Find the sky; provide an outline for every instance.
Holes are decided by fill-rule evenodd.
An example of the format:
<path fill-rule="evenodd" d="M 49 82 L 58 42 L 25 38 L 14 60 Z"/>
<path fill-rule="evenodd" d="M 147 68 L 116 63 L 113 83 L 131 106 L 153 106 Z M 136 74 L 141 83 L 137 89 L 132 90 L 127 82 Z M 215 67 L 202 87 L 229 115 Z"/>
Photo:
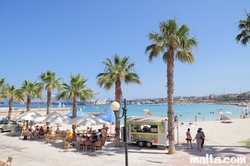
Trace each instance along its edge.
<path fill-rule="evenodd" d="M 173 18 L 178 21 L 179 27 L 184 24 L 188 25 L 192 30 L 190 37 L 194 37 L 198 40 L 199 48 L 193 52 L 195 59 L 195 64 L 181 63 L 175 60 L 174 79 L 174 96 L 206 96 L 212 94 L 217 95 L 250 91 L 250 43 L 245 47 L 236 42 L 235 38 L 240 32 L 237 27 L 239 20 L 246 19 L 245 10 L 250 12 L 250 0 L 231 1 L 225 0 L 187 0 L 177 0 L 173 1 L 167 0 L 139 0 L 135 1 L 131 0 L 122 1 L 116 0 L 76 0 L 72 1 L 64 0 L 24 0 L 20 1 L 12 0 L 8 1 L 0 1 L 0 56 L 1 60 L 0 71 L 0 78 L 5 78 L 6 82 L 20 87 L 24 80 L 39 81 L 39 75 L 48 70 L 55 72 L 57 78 L 62 78 L 68 84 L 70 72 L 74 75 L 81 74 L 87 81 L 86 86 L 99 94 L 94 95 L 96 99 L 116 98 L 114 88 L 107 91 L 97 85 L 96 75 L 104 71 L 103 61 L 117 54 L 121 57 L 129 56 L 131 63 L 135 63 L 136 72 L 139 76 L 143 86 L 122 83 L 123 97 L 127 99 L 148 98 L 167 98 L 167 90 L 166 86 L 167 80 L 166 65 L 162 59 L 162 55 L 150 62 L 148 60 L 148 56 L 145 52 L 145 48 L 151 43 L 148 38 L 148 34 L 154 32 L 159 33 L 159 23 Z"/>

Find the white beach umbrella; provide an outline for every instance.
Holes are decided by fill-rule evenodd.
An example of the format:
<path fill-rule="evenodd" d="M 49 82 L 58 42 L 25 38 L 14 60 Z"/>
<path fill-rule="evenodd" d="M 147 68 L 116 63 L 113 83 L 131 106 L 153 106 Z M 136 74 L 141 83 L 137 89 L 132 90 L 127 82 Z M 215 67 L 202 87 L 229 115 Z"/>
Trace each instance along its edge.
<path fill-rule="evenodd" d="M 68 121 L 69 119 L 68 117 L 63 115 L 59 113 L 54 111 L 55 112 L 52 112 L 42 117 L 37 118 L 35 121 L 38 122 L 43 122 L 58 123 L 64 123 Z"/>
<path fill-rule="evenodd" d="M 32 111 L 29 111 L 25 112 L 25 113 L 18 116 L 13 119 L 18 120 L 30 120 L 34 121 L 36 118 L 41 117 L 43 116 L 39 113 Z"/>
<path fill-rule="evenodd" d="M 227 111 L 223 113 L 227 114 L 231 114 L 233 113 L 229 111 Z"/>
<path fill-rule="evenodd" d="M 73 119 L 70 119 L 68 122 L 68 124 L 76 125 L 89 126 L 94 125 L 98 125 L 109 124 L 109 122 L 105 121 L 90 114 L 85 114 L 83 115 Z"/>
<path fill-rule="evenodd" d="M 35 121 L 36 122 L 45 122 L 43 123 L 49 122 L 54 124 L 54 131 L 55 129 L 55 125 L 56 123 L 63 124 L 61 123 L 66 123 L 69 119 L 68 117 L 61 114 L 55 111 L 53 112 L 52 112 L 42 117 L 37 118 Z"/>

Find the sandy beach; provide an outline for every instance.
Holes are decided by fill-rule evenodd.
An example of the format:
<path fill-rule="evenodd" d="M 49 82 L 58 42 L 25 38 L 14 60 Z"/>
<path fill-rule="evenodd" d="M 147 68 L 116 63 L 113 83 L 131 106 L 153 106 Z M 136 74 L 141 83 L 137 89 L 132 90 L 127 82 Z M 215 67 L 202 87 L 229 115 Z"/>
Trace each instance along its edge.
<path fill-rule="evenodd" d="M 186 141 L 186 136 L 185 134 L 187 130 L 187 128 L 190 128 L 192 137 L 194 138 L 198 128 L 202 128 L 206 136 L 205 144 L 214 145 L 231 145 L 238 146 L 243 145 L 242 141 L 249 139 L 250 139 L 250 133 L 249 129 L 250 123 L 250 118 L 247 119 L 231 119 L 232 123 L 223 123 L 222 124 L 220 120 L 212 121 L 199 121 L 193 124 L 197 124 L 195 125 L 187 125 L 187 123 L 183 125 L 179 125 L 179 139 L 180 143 L 185 143 Z"/>
<path fill-rule="evenodd" d="M 250 119 L 232 119 L 233 123 L 227 124 L 221 123 L 221 121 L 203 121 L 195 123 L 195 125 L 187 125 L 187 122 L 183 125 L 179 125 L 179 130 L 174 131 L 177 137 L 177 131 L 179 131 L 179 145 L 176 145 L 176 153 L 172 155 L 168 155 L 166 150 L 157 149 L 156 147 L 151 148 L 139 147 L 133 144 L 129 144 L 128 149 L 129 165 L 140 166 L 152 166 L 156 165 L 177 166 L 181 157 L 183 165 L 189 165 L 188 160 L 189 156 L 199 156 L 204 155 L 207 153 L 216 153 L 217 155 L 239 155 L 246 156 L 248 165 L 250 165 L 250 149 L 245 147 L 243 141 L 250 138 L 249 125 L 250 127 Z M 41 139 L 24 141 L 22 138 L 15 136 L 13 137 L 11 132 L 5 132 L 0 134 L 0 148 L 1 146 L 0 160 L 5 161 L 9 156 L 13 156 L 13 166 L 45 165 L 50 166 L 78 165 L 95 166 L 104 165 L 111 166 L 124 165 L 124 145 L 122 142 L 121 147 L 114 147 L 114 142 L 107 142 L 102 150 L 94 152 L 84 151 L 73 149 L 68 150 L 64 149 L 62 141 L 48 143 Z M 185 135 L 187 128 L 190 128 L 192 137 L 194 137 L 199 126 L 202 128 L 206 135 L 204 148 L 201 153 L 196 150 L 196 143 L 194 142 L 193 149 L 186 150 L 186 135 Z M 71 125 L 66 124 L 62 124 L 61 129 L 71 129 Z M 102 126 L 93 126 L 93 129 L 97 129 Z M 86 125 L 78 128 L 79 129 L 85 129 Z M 241 151 L 241 154 L 237 154 L 238 151 Z M 178 139 L 176 136 L 176 144 Z M 235 148 L 234 152 L 231 148 Z M 182 158 L 184 154 L 186 157 Z M 215 149 L 220 148 L 221 150 Z"/>

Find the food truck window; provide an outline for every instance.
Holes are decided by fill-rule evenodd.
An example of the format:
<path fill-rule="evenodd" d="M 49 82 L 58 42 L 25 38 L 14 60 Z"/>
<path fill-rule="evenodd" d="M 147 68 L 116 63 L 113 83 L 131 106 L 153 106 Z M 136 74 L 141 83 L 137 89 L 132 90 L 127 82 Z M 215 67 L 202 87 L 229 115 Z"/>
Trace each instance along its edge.
<path fill-rule="evenodd" d="M 155 133 L 159 132 L 158 131 L 158 126 L 156 125 L 151 125 L 150 130 L 150 132 Z"/>
<path fill-rule="evenodd" d="M 158 126 L 156 125 L 151 125 L 151 128 L 158 128 Z"/>
<path fill-rule="evenodd" d="M 134 132 L 141 132 L 142 130 L 142 128 L 140 124 L 135 124 L 131 125 L 131 131 Z"/>
<path fill-rule="evenodd" d="M 148 125 L 143 125 L 142 130 L 142 132 L 150 132 L 150 126 Z"/>

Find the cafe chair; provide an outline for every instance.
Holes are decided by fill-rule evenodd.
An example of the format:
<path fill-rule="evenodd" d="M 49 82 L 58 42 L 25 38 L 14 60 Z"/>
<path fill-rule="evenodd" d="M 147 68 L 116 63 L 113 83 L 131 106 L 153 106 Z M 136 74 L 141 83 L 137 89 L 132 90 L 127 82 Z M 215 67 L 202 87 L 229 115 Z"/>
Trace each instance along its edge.
<path fill-rule="evenodd" d="M 73 148 L 73 145 L 65 140 L 64 141 L 64 149 L 68 149 Z"/>
<path fill-rule="evenodd" d="M 79 149 L 79 150 L 83 150 L 85 145 L 84 144 L 86 143 L 82 142 L 78 142 L 77 145 Z"/>
<path fill-rule="evenodd" d="M 48 143 L 52 140 L 50 136 L 51 135 L 46 134 L 45 137 L 45 141 Z"/>
<path fill-rule="evenodd" d="M 93 148 L 95 149 L 93 149 L 94 151 L 98 150 L 102 150 L 102 142 L 101 141 L 97 141 L 97 143 L 96 141 Z"/>
<path fill-rule="evenodd" d="M 55 142 L 60 140 L 61 138 L 60 134 L 56 134 L 53 138 L 52 136 L 52 140 Z"/>
<path fill-rule="evenodd" d="M 87 149 L 92 150 L 92 143 L 90 142 L 85 142 L 85 150 L 89 150 Z"/>

